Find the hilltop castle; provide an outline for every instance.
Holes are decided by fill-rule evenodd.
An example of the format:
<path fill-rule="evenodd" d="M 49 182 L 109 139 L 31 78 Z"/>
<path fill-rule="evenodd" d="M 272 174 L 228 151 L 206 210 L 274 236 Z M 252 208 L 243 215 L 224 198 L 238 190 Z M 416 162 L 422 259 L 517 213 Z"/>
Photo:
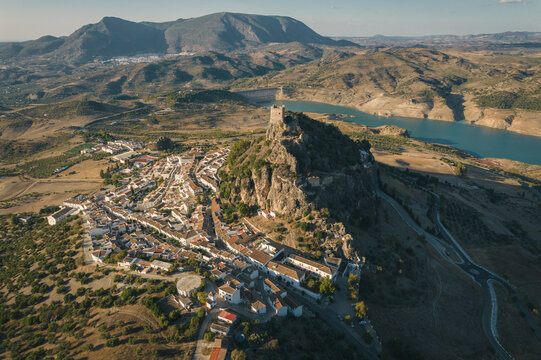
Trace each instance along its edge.
<path fill-rule="evenodd" d="M 276 105 L 272 105 L 271 108 L 270 120 L 270 124 L 276 124 L 280 125 L 283 124 L 284 120 L 285 112 L 285 106 L 283 105 L 280 106 Z"/>

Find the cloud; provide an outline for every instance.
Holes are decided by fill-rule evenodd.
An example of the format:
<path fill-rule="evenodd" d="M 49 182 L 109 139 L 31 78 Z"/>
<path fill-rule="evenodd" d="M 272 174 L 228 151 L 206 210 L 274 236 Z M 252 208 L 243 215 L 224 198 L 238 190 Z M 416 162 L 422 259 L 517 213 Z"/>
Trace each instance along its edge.
<path fill-rule="evenodd" d="M 499 0 L 499 3 L 503 4 L 508 3 L 522 3 L 525 1 L 521 0 Z"/>

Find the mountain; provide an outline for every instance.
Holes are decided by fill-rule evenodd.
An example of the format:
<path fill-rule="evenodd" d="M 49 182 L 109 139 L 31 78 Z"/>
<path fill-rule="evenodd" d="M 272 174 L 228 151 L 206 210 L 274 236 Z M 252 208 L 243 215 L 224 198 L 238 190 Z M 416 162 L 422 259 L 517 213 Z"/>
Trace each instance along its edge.
<path fill-rule="evenodd" d="M 296 42 L 329 45 L 352 45 L 351 43 L 335 41 L 329 38 L 319 35 L 303 23 L 290 17 L 252 15 L 228 13 L 217 13 L 201 17 L 184 20 L 179 20 L 169 26 L 165 31 L 165 36 L 171 52 L 213 50 L 228 51 L 252 45 L 266 44 L 275 42 L 282 43 Z"/>
<path fill-rule="evenodd" d="M 389 46 L 404 47 L 421 46 L 441 48 L 452 47 L 465 47 L 488 48 L 495 49 L 509 47 L 541 47 L 541 32 L 502 32 L 504 33 L 482 34 L 456 35 L 440 35 L 418 36 L 391 36 L 377 35 L 369 37 L 336 37 L 337 40 L 348 40 L 363 46 Z"/>
<path fill-rule="evenodd" d="M 161 23 L 144 22 L 138 23 L 112 17 L 103 18 L 100 22 L 82 27 L 66 38 L 48 36 L 32 41 L 0 45 L 0 60 L 6 61 L 41 56 L 45 59 L 58 59 L 70 62 L 87 62 L 97 58 L 110 58 L 120 56 L 132 56 L 142 54 L 156 54 L 210 51 L 232 51 L 248 47 L 274 43 L 288 43 L 297 42 L 305 44 L 313 44 L 337 46 L 357 46 L 356 44 L 343 40 L 337 41 L 320 35 L 298 20 L 288 17 L 254 15 L 230 13 L 218 13 L 200 17 Z"/>
<path fill-rule="evenodd" d="M 163 31 L 154 28 L 144 24 L 136 23 L 117 18 L 107 17 L 102 19 L 99 23 L 84 26 L 66 38 L 64 44 L 57 50 L 55 55 L 68 58 L 91 59 L 95 57 L 101 57 L 108 58 L 118 56 L 127 56 L 148 53 L 162 53 L 166 51 L 167 47 L 164 36 Z"/>

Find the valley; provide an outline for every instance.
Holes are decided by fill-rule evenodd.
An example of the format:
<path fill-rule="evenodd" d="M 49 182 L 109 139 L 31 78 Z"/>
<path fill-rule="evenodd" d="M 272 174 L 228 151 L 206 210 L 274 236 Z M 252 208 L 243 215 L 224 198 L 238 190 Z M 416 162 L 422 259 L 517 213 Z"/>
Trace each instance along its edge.
<path fill-rule="evenodd" d="M 537 360 L 541 357 L 541 82 L 540 32 L 522 32 L 470 35 L 324 37 L 293 17 L 222 12 L 164 22 L 132 21 L 108 16 L 64 36 L 44 36 L 35 40 L 0 43 L 0 359 L 179 359 L 216 360 L 315 359 L 422 360 L 426 359 Z"/>

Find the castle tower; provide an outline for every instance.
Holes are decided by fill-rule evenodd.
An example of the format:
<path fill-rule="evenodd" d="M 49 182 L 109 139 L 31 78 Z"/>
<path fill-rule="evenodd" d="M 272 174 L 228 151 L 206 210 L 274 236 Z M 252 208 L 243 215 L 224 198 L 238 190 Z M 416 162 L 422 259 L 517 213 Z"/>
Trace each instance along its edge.
<path fill-rule="evenodd" d="M 283 124 L 284 121 L 285 107 L 284 105 L 279 106 L 277 105 L 272 105 L 271 108 L 270 120 L 270 124 Z"/>

